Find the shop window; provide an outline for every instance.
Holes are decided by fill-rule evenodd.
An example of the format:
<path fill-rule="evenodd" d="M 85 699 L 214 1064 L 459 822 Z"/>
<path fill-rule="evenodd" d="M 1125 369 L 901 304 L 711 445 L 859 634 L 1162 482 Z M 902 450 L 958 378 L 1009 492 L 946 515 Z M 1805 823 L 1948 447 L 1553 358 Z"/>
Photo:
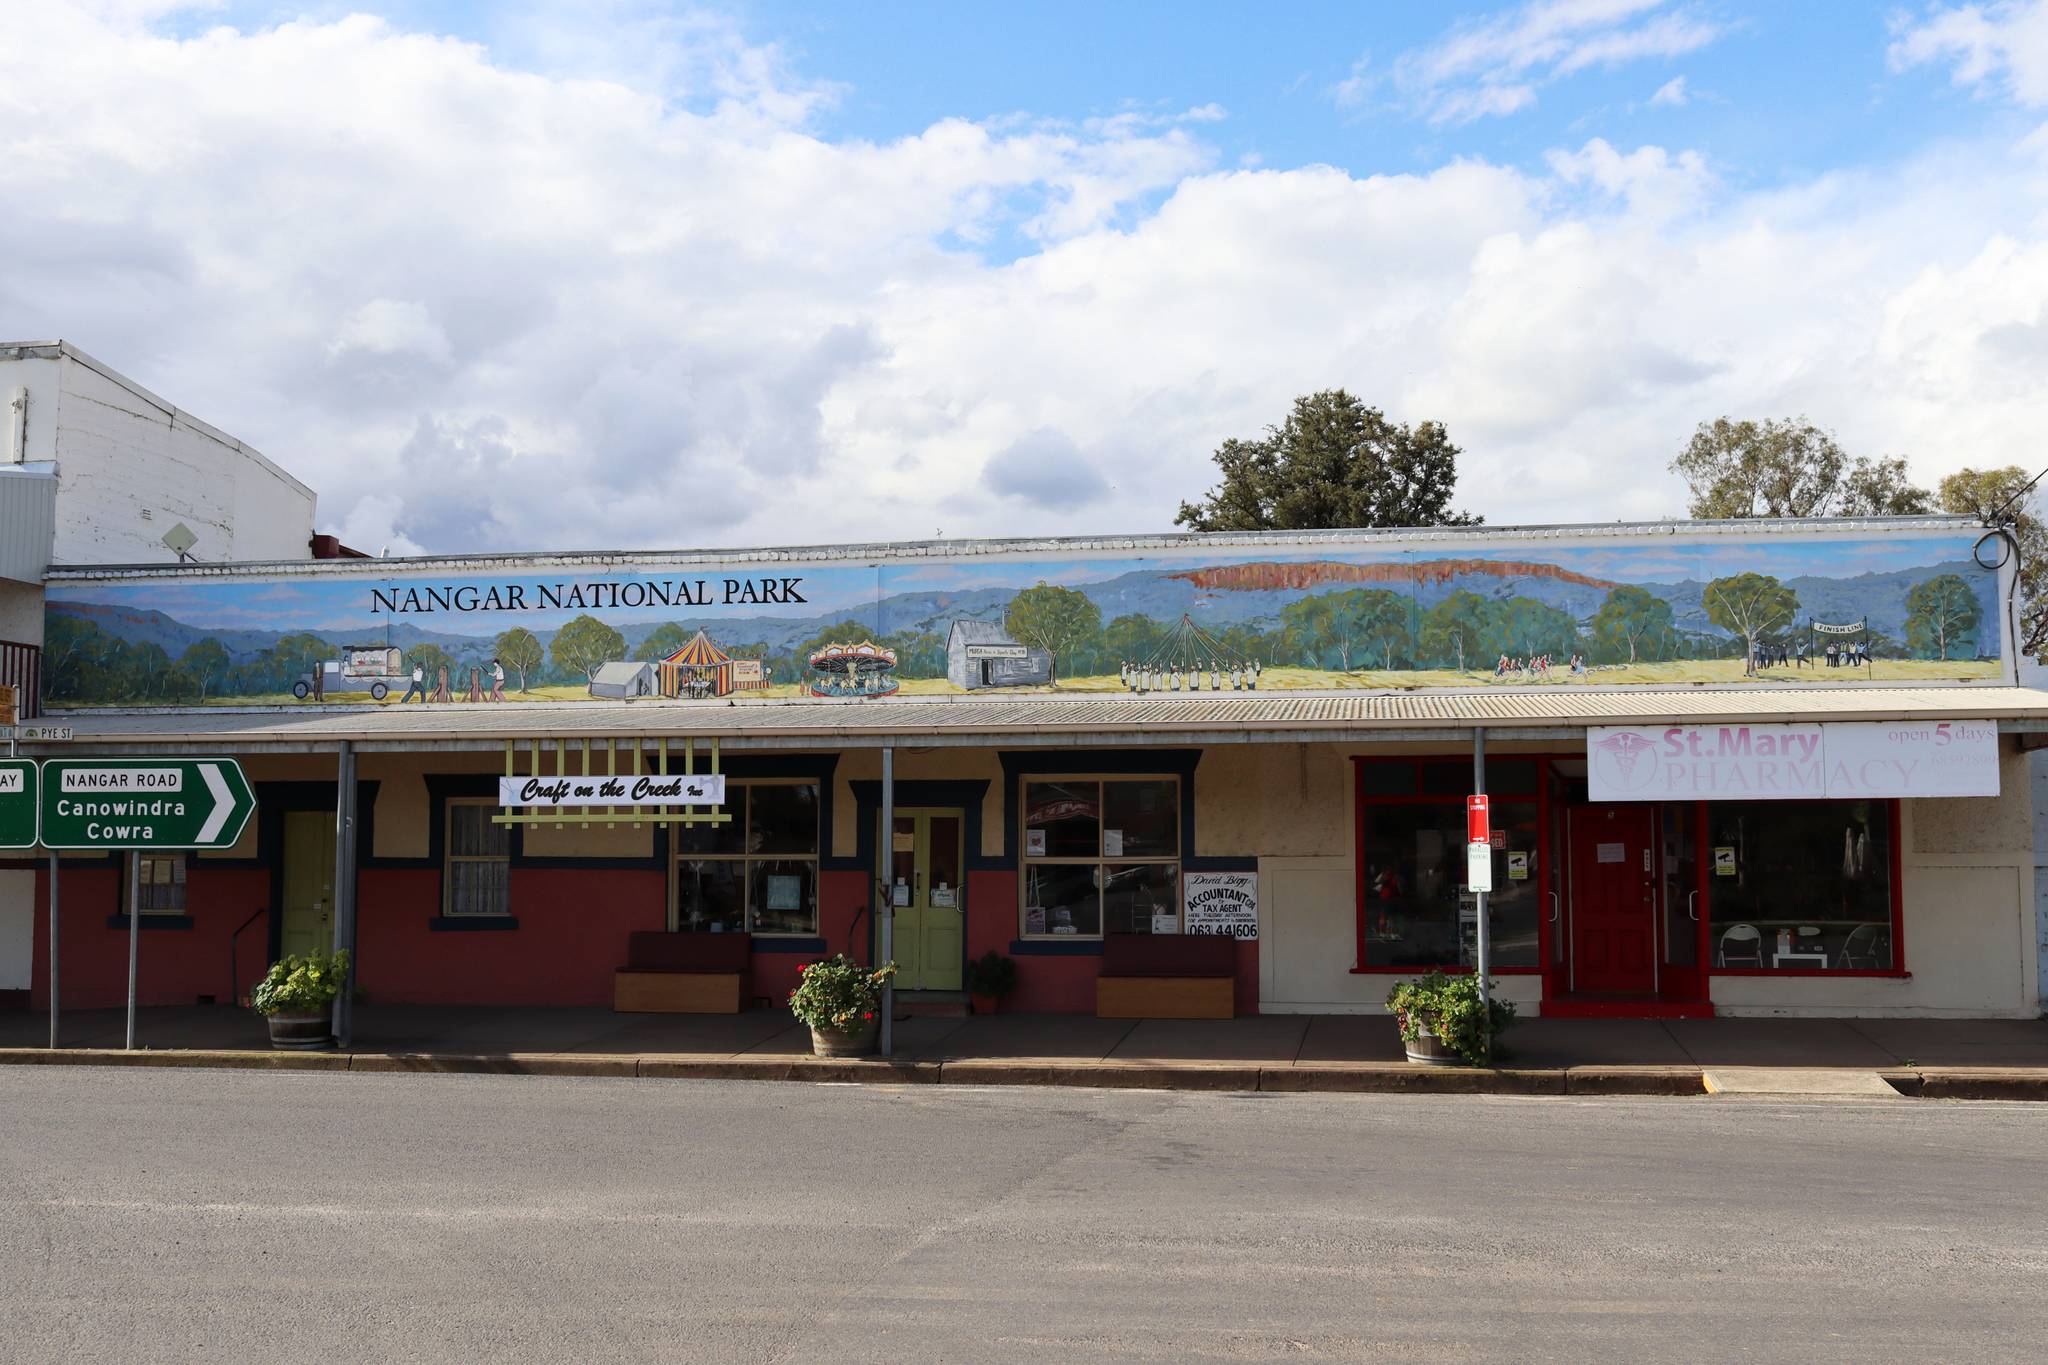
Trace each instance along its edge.
<path fill-rule="evenodd" d="M 1099 937 L 1105 933 L 1170 933 L 1180 931 L 1180 793 L 1178 780 L 1167 776 L 1115 779 L 1044 779 L 1023 782 L 1022 936 L 1027 937 Z"/>
<path fill-rule="evenodd" d="M 1708 804 L 1707 890 L 1710 964 L 1716 969 L 1781 971 L 1896 970 L 1898 963 L 1892 875 L 1893 805 L 1888 802 L 1777 802 Z"/>
<path fill-rule="evenodd" d="M 134 888 L 141 915 L 183 915 L 187 913 L 186 855 L 182 853 L 159 853 L 134 853 L 129 855 L 134 862 L 134 878 L 126 885 Z"/>
<path fill-rule="evenodd" d="M 820 836 L 819 787 L 817 783 L 728 781 L 726 808 L 732 818 L 727 823 L 671 826 L 675 847 L 674 928 L 687 931 L 812 936 L 818 934 L 817 869 Z"/>
<path fill-rule="evenodd" d="M 450 917 L 508 916 L 511 827 L 494 823 L 491 818 L 499 809 L 492 798 L 455 798 L 446 802 L 446 828 L 443 914 Z"/>
<path fill-rule="evenodd" d="M 1477 899 L 1466 887 L 1465 810 L 1459 801 L 1420 801 L 1361 806 L 1364 897 L 1361 919 L 1360 966 L 1389 968 L 1470 967 L 1476 963 Z M 1495 969 L 1539 967 L 1540 884 L 1537 869 L 1537 808 L 1533 802 L 1495 802 L 1491 809 L 1494 890 L 1487 898 Z"/>

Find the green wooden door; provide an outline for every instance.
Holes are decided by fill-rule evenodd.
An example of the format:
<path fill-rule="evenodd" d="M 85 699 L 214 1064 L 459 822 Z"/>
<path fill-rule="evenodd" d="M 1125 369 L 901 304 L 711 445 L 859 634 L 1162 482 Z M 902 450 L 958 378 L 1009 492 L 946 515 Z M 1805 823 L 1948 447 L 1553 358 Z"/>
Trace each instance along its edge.
<path fill-rule="evenodd" d="M 964 867 L 963 814 L 956 810 L 902 810 L 895 813 L 889 870 L 890 897 L 894 906 L 894 956 L 898 966 L 898 989 L 956 991 L 963 987 L 965 894 L 961 883 Z"/>
<path fill-rule="evenodd" d="M 281 954 L 288 955 L 331 950 L 336 829 L 332 812 L 290 811 L 284 814 L 284 851 L 281 905 Z"/>

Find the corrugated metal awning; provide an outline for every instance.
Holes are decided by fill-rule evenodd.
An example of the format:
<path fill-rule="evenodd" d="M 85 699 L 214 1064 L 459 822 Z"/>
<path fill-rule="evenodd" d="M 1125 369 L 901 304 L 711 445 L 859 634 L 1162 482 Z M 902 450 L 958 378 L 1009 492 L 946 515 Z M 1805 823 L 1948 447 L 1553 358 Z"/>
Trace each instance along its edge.
<path fill-rule="evenodd" d="M 2006 686 L 1890 687 L 1815 683 L 1767 687 L 1601 688 L 1568 685 L 1490 690 L 1156 696 L 1109 695 L 903 698 L 875 701 L 671 701 L 345 706 L 75 712 L 50 719 L 75 726 L 74 749 L 322 750 L 348 739 L 364 750 L 493 749 L 504 741 L 582 736 L 719 738 L 730 749 L 913 746 L 1170 744 L 1454 738 L 1453 732 L 1483 725 L 1498 738 L 1567 739 L 1587 725 L 1969 718 L 1998 721 L 2006 731 L 2048 731 L 2048 691 Z"/>

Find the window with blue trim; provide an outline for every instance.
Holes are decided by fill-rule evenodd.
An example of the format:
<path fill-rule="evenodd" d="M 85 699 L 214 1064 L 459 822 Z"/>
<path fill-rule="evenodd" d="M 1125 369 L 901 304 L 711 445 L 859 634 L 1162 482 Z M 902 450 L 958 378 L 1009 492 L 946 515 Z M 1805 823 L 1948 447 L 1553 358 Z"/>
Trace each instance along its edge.
<path fill-rule="evenodd" d="M 1180 783 L 1172 776 L 1033 777 L 1022 783 L 1021 936 L 1027 938 L 1099 938 L 1105 933 L 1175 933 L 1180 929 Z"/>

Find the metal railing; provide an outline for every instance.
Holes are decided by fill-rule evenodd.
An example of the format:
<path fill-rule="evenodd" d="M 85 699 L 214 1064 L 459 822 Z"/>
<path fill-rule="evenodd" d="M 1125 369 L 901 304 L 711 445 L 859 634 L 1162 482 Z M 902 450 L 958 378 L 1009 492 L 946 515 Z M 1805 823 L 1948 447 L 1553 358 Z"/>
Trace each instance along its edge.
<path fill-rule="evenodd" d="M 39 717 L 40 647 L 9 641 L 0 641 L 0 686 L 14 687 L 18 719 L 25 721 Z"/>

